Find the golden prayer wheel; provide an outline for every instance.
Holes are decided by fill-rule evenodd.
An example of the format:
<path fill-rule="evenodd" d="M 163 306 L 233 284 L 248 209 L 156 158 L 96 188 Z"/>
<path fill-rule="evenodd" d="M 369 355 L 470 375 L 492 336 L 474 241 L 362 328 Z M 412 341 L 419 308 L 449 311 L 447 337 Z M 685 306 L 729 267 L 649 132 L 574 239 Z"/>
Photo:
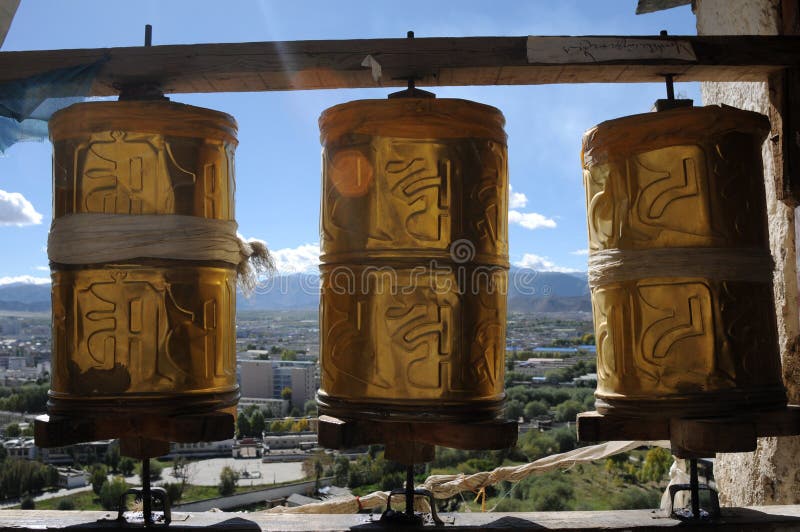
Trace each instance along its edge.
<path fill-rule="evenodd" d="M 52 261 L 53 370 L 48 413 L 52 416 L 178 415 L 234 410 L 239 394 L 236 380 L 235 339 L 236 266 L 224 262 L 145 257 L 96 263 L 88 256 L 86 264 L 62 264 Z M 54 221 L 73 215 L 123 215 L 130 221 L 145 216 L 183 215 L 190 220 L 234 220 L 234 151 L 237 144 L 235 119 L 223 113 L 165 101 L 81 102 L 55 114 L 49 126 L 54 150 Z"/>
<path fill-rule="evenodd" d="M 317 395 L 321 413 L 344 417 L 468 422 L 493 419 L 501 413 L 504 401 L 504 369 L 508 256 L 507 219 L 508 186 L 506 138 L 502 113 L 494 108 L 468 101 L 451 99 L 401 98 L 357 101 L 329 108 L 319 118 L 323 151 L 321 229 L 322 252 L 321 349 L 321 388 Z"/>
<path fill-rule="evenodd" d="M 726 107 L 681 108 L 626 117 L 601 123 L 584 134 L 582 156 L 587 203 L 590 258 L 590 278 L 598 361 L 597 410 L 602 413 L 621 413 L 641 416 L 718 415 L 739 411 L 779 408 L 787 403 L 780 370 L 765 197 L 760 147 L 770 128 L 767 118 L 759 114 Z"/>

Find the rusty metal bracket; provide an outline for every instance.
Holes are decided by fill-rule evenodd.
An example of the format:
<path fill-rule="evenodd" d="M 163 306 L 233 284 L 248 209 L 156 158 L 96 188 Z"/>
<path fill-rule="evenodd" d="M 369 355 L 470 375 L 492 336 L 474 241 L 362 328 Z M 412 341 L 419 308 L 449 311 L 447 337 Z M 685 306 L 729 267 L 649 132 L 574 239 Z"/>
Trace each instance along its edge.
<path fill-rule="evenodd" d="M 698 478 L 697 459 L 693 457 L 690 461 L 690 484 L 677 484 L 669 486 L 670 505 L 669 512 L 670 516 L 678 519 L 688 521 L 707 520 L 717 518 L 721 516 L 719 501 L 717 492 L 705 484 L 699 484 Z M 674 506 L 675 495 L 681 491 L 689 491 L 691 499 L 691 509 L 675 509 Z M 711 508 L 707 510 L 700 508 L 700 502 L 699 498 L 701 490 L 708 491 L 710 495 L 710 502 Z"/>
<path fill-rule="evenodd" d="M 428 499 L 431 510 L 431 519 L 436 526 L 443 526 L 444 522 L 437 516 L 435 501 L 431 491 L 424 489 L 415 489 L 413 483 L 413 465 L 409 465 L 406 470 L 407 474 L 406 484 L 404 488 L 395 489 L 390 492 L 387 499 L 386 508 L 381 516 L 380 523 L 395 525 L 420 526 L 424 524 L 424 519 L 422 514 L 418 514 L 414 512 L 414 500 L 417 495 L 423 496 Z M 392 509 L 391 505 L 392 497 L 396 495 L 403 495 L 405 498 L 405 511 L 397 511 Z"/>
<path fill-rule="evenodd" d="M 169 497 L 165 489 L 160 487 L 151 487 L 149 458 L 145 458 L 142 462 L 142 489 L 130 488 L 121 496 L 118 502 L 118 509 L 117 522 L 121 523 L 136 524 L 143 523 L 145 527 L 167 527 L 171 521 L 171 510 Z M 141 520 L 137 512 L 130 512 L 126 519 L 127 495 L 135 495 L 142 503 Z M 162 510 L 153 512 L 154 503 Z"/>

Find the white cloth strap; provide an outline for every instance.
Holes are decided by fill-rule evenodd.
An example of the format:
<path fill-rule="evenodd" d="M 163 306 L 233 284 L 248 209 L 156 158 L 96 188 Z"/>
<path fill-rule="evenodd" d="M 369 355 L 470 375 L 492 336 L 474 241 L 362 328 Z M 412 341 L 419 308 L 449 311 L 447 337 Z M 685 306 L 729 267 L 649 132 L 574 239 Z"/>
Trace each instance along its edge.
<path fill-rule="evenodd" d="M 237 232 L 237 222 L 179 215 L 73 214 L 53 219 L 48 239 L 48 256 L 51 262 L 61 264 L 87 264 L 110 263 L 142 258 L 225 262 L 235 266 L 239 275 L 239 283 L 246 292 L 255 288 L 258 274 L 271 274 L 275 269 L 265 243 L 255 240 L 245 241 Z"/>
<path fill-rule="evenodd" d="M 644 250 L 628 250 L 612 249 L 594 252 L 589 256 L 589 284 L 593 287 L 599 287 L 612 283 L 655 277 L 696 277 L 719 280 L 771 283 L 774 262 L 768 250 L 745 248 L 663 248 Z"/>

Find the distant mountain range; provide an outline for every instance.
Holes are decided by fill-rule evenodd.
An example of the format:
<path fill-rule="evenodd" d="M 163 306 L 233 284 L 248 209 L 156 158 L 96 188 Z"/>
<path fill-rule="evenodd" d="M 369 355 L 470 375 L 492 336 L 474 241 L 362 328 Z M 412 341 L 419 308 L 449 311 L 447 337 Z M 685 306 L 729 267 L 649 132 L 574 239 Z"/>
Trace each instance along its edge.
<path fill-rule="evenodd" d="M 586 273 L 541 272 L 519 268 L 512 268 L 509 276 L 508 307 L 510 311 L 537 312 L 591 311 L 588 283 Z M 241 310 L 309 310 L 318 308 L 319 302 L 318 290 L 320 278 L 313 274 L 293 274 L 276 277 L 266 285 L 260 286 L 250 297 L 239 295 L 236 307 Z M 50 311 L 50 285 L 15 283 L 0 286 L 0 310 L 37 311 Z"/>

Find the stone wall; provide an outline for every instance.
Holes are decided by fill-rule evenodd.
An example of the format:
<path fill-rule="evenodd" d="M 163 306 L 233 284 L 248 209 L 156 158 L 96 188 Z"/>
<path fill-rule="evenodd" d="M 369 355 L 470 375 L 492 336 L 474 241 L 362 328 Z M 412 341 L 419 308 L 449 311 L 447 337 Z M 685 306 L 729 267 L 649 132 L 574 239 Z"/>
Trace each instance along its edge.
<path fill-rule="evenodd" d="M 786 438 L 761 438 L 755 453 L 718 454 L 715 471 L 722 504 L 740 506 L 763 504 L 800 504 L 800 437 Z M 800 403 L 800 356 L 798 349 L 800 336 L 795 239 L 795 212 L 776 198 L 776 170 L 772 151 L 775 145 L 768 139 L 764 144 L 763 153 L 770 231 L 770 246 L 776 262 L 775 283 L 775 294 L 781 354 L 785 379 L 790 403 Z M 724 34 L 776 35 L 781 31 L 781 0 L 696 0 L 697 29 L 699 35 Z M 769 84 L 765 83 L 702 83 L 703 104 L 725 104 L 769 115 Z"/>

